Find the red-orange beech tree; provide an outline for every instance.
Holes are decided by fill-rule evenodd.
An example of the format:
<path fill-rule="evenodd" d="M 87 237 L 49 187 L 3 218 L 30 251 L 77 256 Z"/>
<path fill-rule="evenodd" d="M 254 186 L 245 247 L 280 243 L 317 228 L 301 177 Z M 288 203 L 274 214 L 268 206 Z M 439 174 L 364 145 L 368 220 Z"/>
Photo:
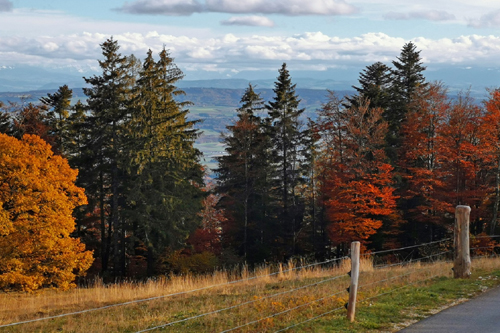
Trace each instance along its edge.
<path fill-rule="evenodd" d="M 489 232 L 490 234 L 494 235 L 498 224 L 498 216 L 500 204 L 500 90 L 494 90 L 490 92 L 490 98 L 485 103 L 485 113 L 483 119 L 483 126 L 488 139 L 484 140 L 483 144 L 490 148 L 490 152 L 492 161 L 491 166 L 492 179 L 490 188 L 494 192 L 489 195 L 491 203 L 492 209 Z"/>
<path fill-rule="evenodd" d="M 440 141 L 439 145 L 440 149 L 439 153 L 442 158 L 442 167 L 445 172 L 442 176 L 446 183 L 446 192 L 445 199 L 451 206 L 462 205 L 467 205 L 471 207 L 471 233 L 478 234 L 485 231 L 483 223 L 487 214 L 483 206 L 489 188 L 486 171 L 491 162 L 490 146 L 486 134 L 483 118 L 483 111 L 468 94 L 461 94 L 448 110 L 445 116 L 447 120 L 438 130 Z"/>
<path fill-rule="evenodd" d="M 383 148 L 387 125 L 382 118 L 382 108 L 369 108 L 369 101 L 361 99 L 357 106 L 346 109 L 334 106 L 329 109 L 334 113 L 329 116 L 324 113 L 325 119 L 329 118 L 333 121 L 324 123 L 323 132 L 330 132 L 325 137 L 330 141 L 325 141 L 325 155 L 321 163 L 323 171 L 326 175 L 322 189 L 327 210 L 327 216 L 331 223 L 327 230 L 331 239 L 336 245 L 343 246 L 353 241 L 360 241 L 364 244 L 368 244 L 368 238 L 377 232 L 382 225 L 383 219 L 395 214 L 396 199 L 392 185 L 392 174 L 393 168 L 386 161 L 386 157 Z"/>
<path fill-rule="evenodd" d="M 84 274 L 93 261 L 92 255 L 79 240 L 70 236 L 76 225 L 72 213 L 74 208 L 87 203 L 84 190 L 74 185 L 78 171 L 70 168 L 68 162 L 63 158 L 52 153 L 50 145 L 36 135 L 26 135 L 20 140 L 0 133 L 0 289 L 32 291 L 44 287 L 52 287 L 65 290 L 75 286 L 74 281 L 76 277 Z"/>
<path fill-rule="evenodd" d="M 429 241 L 441 236 L 436 227 L 444 227 L 446 213 L 453 214 L 454 206 L 448 201 L 446 172 L 443 168 L 442 141 L 439 130 L 446 124 L 446 117 L 451 107 L 446 91 L 441 84 L 432 84 L 423 88 L 417 88 L 417 93 L 410 104 L 406 120 L 401 126 L 402 142 L 399 154 L 399 173 L 403 181 L 400 187 L 401 199 L 405 219 L 409 224 L 405 227 L 411 230 L 410 234 L 422 241 Z"/>

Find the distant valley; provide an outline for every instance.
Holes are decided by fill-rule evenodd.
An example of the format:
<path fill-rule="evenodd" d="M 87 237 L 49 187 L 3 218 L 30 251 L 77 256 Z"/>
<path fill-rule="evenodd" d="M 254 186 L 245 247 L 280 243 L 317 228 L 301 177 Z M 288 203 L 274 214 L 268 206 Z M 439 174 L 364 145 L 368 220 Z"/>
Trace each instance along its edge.
<path fill-rule="evenodd" d="M 179 97 L 179 101 L 190 101 L 194 104 L 190 108 L 189 119 L 198 119 L 202 121 L 196 126 L 203 132 L 196 143 L 196 147 L 205 155 L 203 163 L 211 169 L 216 167 L 214 157 L 221 154 L 224 148 L 220 142 L 221 134 L 233 120 L 245 89 L 248 85 L 248 81 L 228 80 L 209 80 L 213 81 L 237 81 L 232 83 L 236 88 L 182 87 L 187 94 Z M 327 99 L 328 91 L 324 89 L 306 89 L 298 88 L 296 91 L 301 100 L 300 106 L 306 109 L 303 117 L 316 118 L 316 112 Z M 0 92 L 0 101 L 6 103 L 10 102 L 17 103 L 38 103 L 40 98 L 45 96 L 49 93 L 54 93 L 57 89 L 48 89 L 19 92 Z M 256 90 L 266 102 L 273 97 L 273 90 L 270 88 L 257 88 Z M 86 97 L 81 88 L 73 88 L 73 104 L 79 100 L 85 103 Z M 350 95 L 355 91 L 347 90 L 335 91 L 339 96 Z M 262 86 L 264 82 L 260 82 L 257 87 Z M 207 81 L 200 81 L 200 86 Z"/>

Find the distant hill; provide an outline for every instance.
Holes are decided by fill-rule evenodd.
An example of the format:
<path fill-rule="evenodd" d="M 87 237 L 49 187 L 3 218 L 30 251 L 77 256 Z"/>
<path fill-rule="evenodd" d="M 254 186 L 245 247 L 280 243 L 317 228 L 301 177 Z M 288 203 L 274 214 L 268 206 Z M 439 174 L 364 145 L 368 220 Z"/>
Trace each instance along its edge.
<path fill-rule="evenodd" d="M 233 89 L 246 89 L 250 83 L 257 89 L 273 89 L 274 87 L 275 79 L 269 79 L 265 80 L 259 79 L 255 80 L 239 79 L 212 79 L 210 80 L 183 80 L 179 82 L 178 86 L 183 89 L 190 88 L 210 88 Z M 306 78 L 294 78 L 292 80 L 294 84 L 296 84 L 298 89 L 305 89 L 324 90 L 328 89 L 335 90 L 351 90 L 352 82 L 339 80 Z"/>
<path fill-rule="evenodd" d="M 194 107 L 210 107 L 219 106 L 237 108 L 245 89 L 243 88 L 236 89 L 222 88 L 198 88 L 183 88 L 187 95 L 177 97 L 181 101 L 190 101 L 194 103 Z M 45 96 L 49 93 L 54 93 L 57 89 L 48 89 L 46 90 L 36 90 L 20 92 L 0 92 L 0 101 L 6 103 L 10 101 L 15 103 L 28 102 L 38 103 L 39 99 Z M 305 108 L 316 108 L 326 101 L 328 93 L 325 89 L 297 89 L 297 93 L 301 100 L 301 106 Z M 273 97 L 273 93 L 272 89 L 255 89 L 266 102 Z M 74 103 L 78 100 L 85 101 L 86 97 L 83 93 L 82 88 L 73 89 L 74 99 Z M 353 91 L 342 90 L 336 92 L 341 96 L 353 94 Z"/>
<path fill-rule="evenodd" d="M 90 77 L 96 73 L 96 68 L 83 65 L 79 67 L 50 68 L 30 66 L 0 66 L 0 92 L 20 92 L 56 89 L 60 86 L 65 84 L 72 88 L 86 86 L 83 77 Z M 482 98 L 486 95 L 486 88 L 497 88 L 500 84 L 500 70 L 495 68 L 471 67 L 443 67 L 429 66 L 424 74 L 427 81 L 442 81 L 454 95 L 461 90 L 471 89 L 473 94 Z M 179 82 L 178 86 L 183 89 L 194 88 L 245 89 L 250 82 L 258 89 L 273 89 L 276 76 L 275 71 L 251 71 L 241 72 L 230 78 L 223 78 L 215 76 L 210 76 L 206 79 L 201 80 L 199 73 L 187 71 L 185 79 Z M 348 68 L 346 69 L 331 69 L 324 71 L 292 71 L 292 78 L 298 89 L 311 89 L 324 90 L 329 89 L 339 91 L 352 90 L 351 86 L 358 84 L 359 73 L 364 68 Z M 189 78 L 199 78 L 194 81 Z"/>
<path fill-rule="evenodd" d="M 194 103 L 194 106 L 199 107 L 221 106 L 232 107 L 238 107 L 242 96 L 244 93 L 245 89 L 198 88 L 183 88 L 187 95 L 179 97 L 180 101 L 188 100 Z M 301 100 L 301 107 L 309 108 L 312 107 L 318 107 L 327 100 L 328 92 L 324 89 L 297 89 L 296 92 Z M 256 90 L 266 102 L 273 98 L 274 94 L 273 89 L 256 89 Z M 336 91 L 341 96 L 354 94 L 353 91 Z"/>
<path fill-rule="evenodd" d="M 48 70 L 41 68 L 30 66 L 9 67 L 1 66 L 0 69 L 0 91 L 17 92 L 32 91 L 56 89 L 60 86 L 65 84 L 71 87 L 82 87 L 85 83 L 82 77 L 83 74 L 72 68 L 67 68 L 56 70 Z"/>

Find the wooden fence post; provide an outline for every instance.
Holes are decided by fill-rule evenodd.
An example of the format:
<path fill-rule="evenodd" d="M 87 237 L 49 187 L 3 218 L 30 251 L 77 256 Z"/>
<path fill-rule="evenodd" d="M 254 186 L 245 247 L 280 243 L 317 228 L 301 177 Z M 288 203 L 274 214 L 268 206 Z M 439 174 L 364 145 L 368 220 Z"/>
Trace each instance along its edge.
<path fill-rule="evenodd" d="M 356 241 L 351 243 L 351 280 L 349 290 L 349 300 L 347 306 L 347 317 L 350 322 L 353 322 L 355 317 L 355 312 L 356 302 L 358 283 L 359 274 L 360 258 L 360 242 Z"/>
<path fill-rule="evenodd" d="M 454 273 L 454 278 L 468 278 L 471 273 L 471 260 L 470 256 L 469 233 L 470 214 L 471 208 L 467 206 L 460 205 L 456 207 L 455 216 L 454 244 L 455 250 L 454 265 L 453 269 Z"/>

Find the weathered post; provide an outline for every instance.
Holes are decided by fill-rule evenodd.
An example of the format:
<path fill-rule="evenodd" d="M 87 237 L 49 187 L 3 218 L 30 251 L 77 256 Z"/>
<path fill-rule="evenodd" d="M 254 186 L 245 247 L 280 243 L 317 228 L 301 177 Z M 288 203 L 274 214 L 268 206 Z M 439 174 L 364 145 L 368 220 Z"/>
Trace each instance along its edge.
<path fill-rule="evenodd" d="M 351 280 L 349 290 L 349 299 L 347 307 L 347 317 L 350 322 L 354 322 L 355 314 L 356 301 L 358 285 L 359 272 L 360 260 L 360 242 L 356 241 L 351 243 Z"/>
<path fill-rule="evenodd" d="M 455 247 L 454 268 L 453 267 L 454 274 L 454 278 L 468 278 L 471 273 L 471 264 L 469 240 L 469 231 L 470 215 L 471 207 L 460 205 L 456 207 L 455 216 L 455 220 L 454 243 Z"/>

